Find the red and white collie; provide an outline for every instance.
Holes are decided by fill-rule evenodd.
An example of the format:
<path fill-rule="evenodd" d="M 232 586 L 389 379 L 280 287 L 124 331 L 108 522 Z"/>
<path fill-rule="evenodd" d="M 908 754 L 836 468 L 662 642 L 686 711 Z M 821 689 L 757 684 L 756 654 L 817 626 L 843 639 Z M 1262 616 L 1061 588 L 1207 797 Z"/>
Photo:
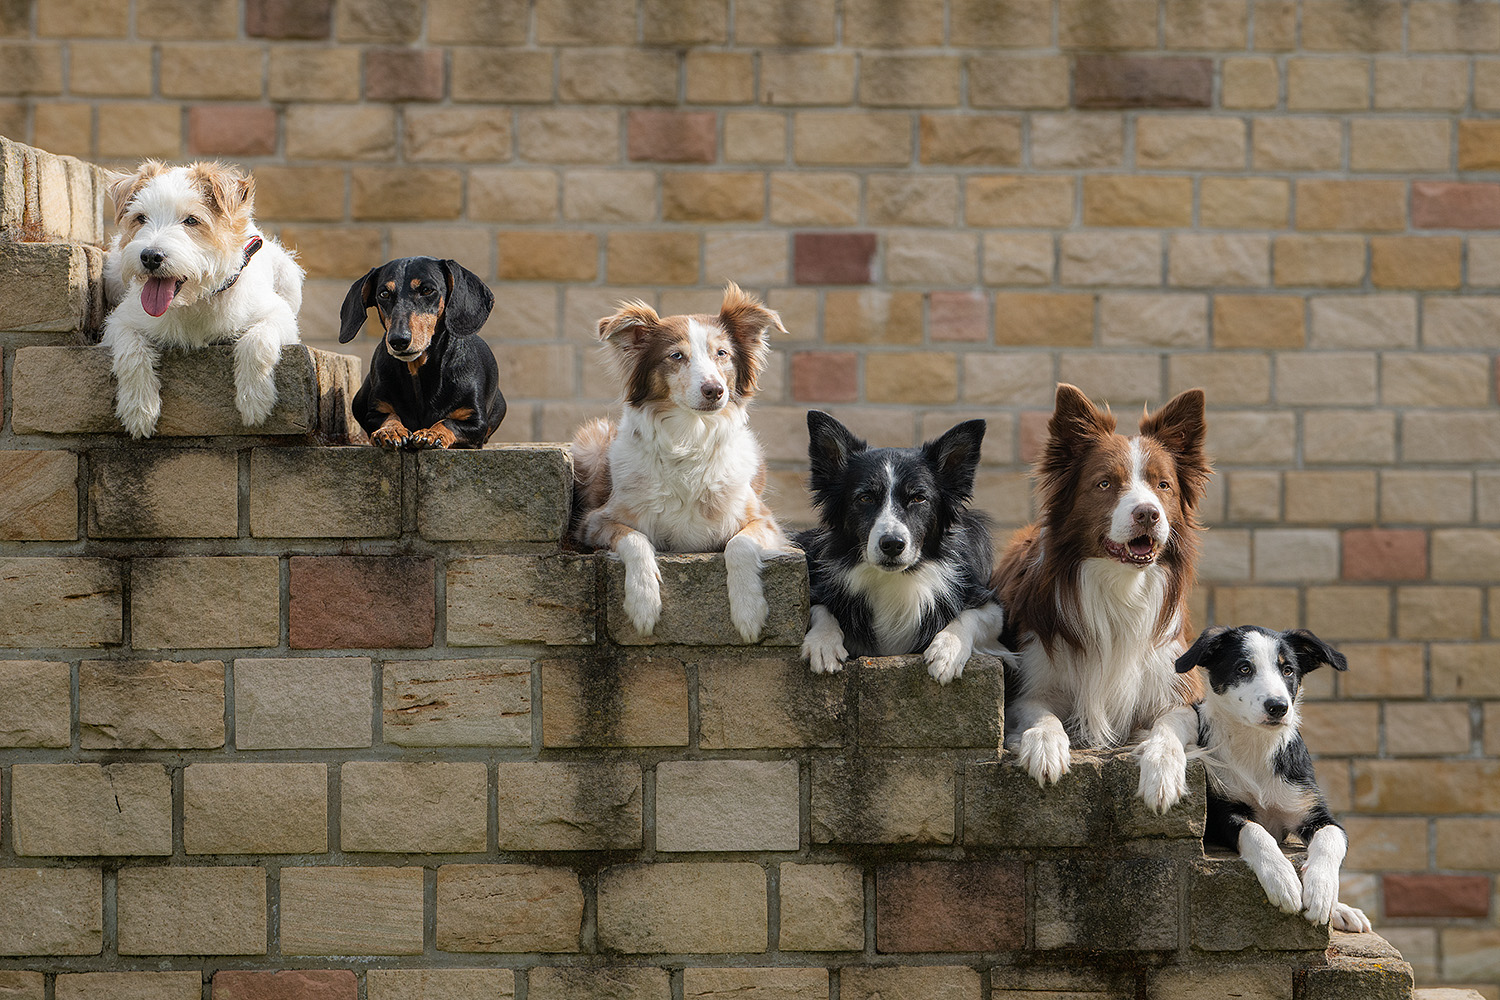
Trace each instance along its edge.
<path fill-rule="evenodd" d="M 1185 599 L 1194 581 L 1200 526 L 1196 512 L 1212 470 L 1203 452 L 1205 396 L 1201 389 L 1188 390 L 1140 420 L 1138 436 L 1117 435 L 1114 415 L 1096 408 L 1078 388 L 1059 384 L 1045 452 L 1037 468 L 1039 520 L 1013 537 L 992 580 L 1007 614 L 1006 646 L 1018 652 L 1018 696 L 1007 707 L 1007 744 L 1019 753 L 1019 761 L 1041 785 L 1057 781 L 1069 768 L 1070 743 L 1105 749 L 1141 737 L 1139 792 L 1153 810 L 1164 812 L 1186 793 L 1186 745 L 1197 736 L 1193 704 L 1203 696 L 1197 675 L 1176 673 L 1175 662 L 1190 637 Z"/>
<path fill-rule="evenodd" d="M 625 392 L 620 424 L 600 418 L 585 424 L 574 436 L 576 539 L 585 545 L 615 551 L 626 566 L 624 609 L 639 633 L 650 636 L 661 614 L 660 573 L 655 557 L 656 550 L 678 552 L 725 551 L 731 619 L 746 642 L 757 642 L 768 613 L 759 572 L 764 552 L 790 549 L 762 495 L 766 468 L 759 443 L 748 425 L 748 407 L 767 359 L 769 330 L 785 330 L 777 314 L 729 282 L 717 317 L 704 314 L 661 317 L 646 303 L 631 301 L 597 324 L 607 358 Z"/>

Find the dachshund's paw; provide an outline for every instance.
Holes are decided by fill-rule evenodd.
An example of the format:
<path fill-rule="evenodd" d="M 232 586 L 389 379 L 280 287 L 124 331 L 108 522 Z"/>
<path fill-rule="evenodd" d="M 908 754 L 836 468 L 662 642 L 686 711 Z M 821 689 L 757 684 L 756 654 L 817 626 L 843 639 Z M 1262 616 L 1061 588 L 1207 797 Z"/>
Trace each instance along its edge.
<path fill-rule="evenodd" d="M 431 428 L 424 428 L 412 432 L 406 443 L 406 447 L 412 450 L 445 449 L 449 447 L 453 440 L 452 436 Z"/>
<path fill-rule="evenodd" d="M 402 448 L 411 437 L 410 432 L 403 426 L 399 424 L 388 424 L 379 428 L 370 435 L 372 442 L 382 448 L 389 450 L 396 450 Z"/>

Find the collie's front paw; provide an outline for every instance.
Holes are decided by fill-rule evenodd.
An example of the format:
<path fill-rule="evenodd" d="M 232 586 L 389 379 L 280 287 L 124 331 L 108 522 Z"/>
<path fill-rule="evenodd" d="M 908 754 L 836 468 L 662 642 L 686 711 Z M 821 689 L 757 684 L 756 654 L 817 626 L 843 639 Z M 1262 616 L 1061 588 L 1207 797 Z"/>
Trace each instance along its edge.
<path fill-rule="evenodd" d="M 729 600 L 731 620 L 744 642 L 749 643 L 758 642 L 769 613 L 769 608 L 758 578 L 755 578 L 752 585 L 731 586 L 729 590 Z"/>
<path fill-rule="evenodd" d="M 930 676 L 941 685 L 945 685 L 962 675 L 967 657 L 961 639 L 943 630 L 937 634 L 924 652 L 924 657 Z"/>
<path fill-rule="evenodd" d="M 134 439 L 142 439 L 152 437 L 160 415 L 160 405 L 159 401 L 154 405 L 136 405 L 118 404 L 116 410 L 117 416 L 121 423 Z"/>
<path fill-rule="evenodd" d="M 1058 781 L 1070 768 L 1069 750 L 1070 744 L 1066 733 L 1049 727 L 1037 726 L 1023 732 L 1018 750 L 1018 762 L 1042 787 Z"/>
<path fill-rule="evenodd" d="M 659 619 L 661 610 L 660 585 L 660 571 L 653 560 L 641 573 L 627 570 L 625 586 L 624 610 L 639 634 L 646 637 L 651 636 Z"/>
<path fill-rule="evenodd" d="M 1319 867 L 1304 872 L 1300 901 L 1300 908 L 1308 921 L 1317 925 L 1330 924 L 1337 901 L 1339 883 L 1337 871 Z"/>
<path fill-rule="evenodd" d="M 1186 755 L 1183 747 L 1174 741 L 1165 741 L 1158 743 L 1148 743 L 1143 747 L 1139 762 L 1140 766 L 1138 793 L 1152 811 L 1159 814 L 1165 813 L 1178 803 L 1187 793 L 1186 768 Z"/>
<path fill-rule="evenodd" d="M 811 624 L 801 647 L 801 657 L 809 663 L 812 673 L 827 674 L 840 671 L 849 654 L 844 645 L 844 634 L 833 617 L 822 605 L 814 605 L 811 610 Z"/>
<path fill-rule="evenodd" d="M 1341 902 L 1334 905 L 1331 923 L 1333 929 L 1350 933 L 1367 933 L 1372 930 L 1372 926 L 1364 911 Z"/>
<path fill-rule="evenodd" d="M 247 386 L 236 393 L 236 406 L 246 426 L 258 426 L 265 422 L 274 408 L 277 397 L 275 386 L 273 382 L 268 381 L 263 384 Z"/>
<path fill-rule="evenodd" d="M 1298 913 L 1302 908 L 1303 889 L 1294 865 L 1277 849 L 1256 872 L 1258 878 L 1270 902 L 1282 912 L 1288 914 Z"/>

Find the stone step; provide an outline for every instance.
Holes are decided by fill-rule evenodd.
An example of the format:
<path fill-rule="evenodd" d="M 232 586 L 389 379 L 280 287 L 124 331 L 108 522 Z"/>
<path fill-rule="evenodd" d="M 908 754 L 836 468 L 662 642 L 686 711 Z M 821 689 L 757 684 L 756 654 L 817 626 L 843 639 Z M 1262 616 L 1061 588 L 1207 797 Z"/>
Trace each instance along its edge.
<path fill-rule="evenodd" d="M 1414 982 L 1412 968 L 1389 942 L 1376 933 L 1350 934 L 1334 931 L 1330 936 L 1326 965 L 1299 970 L 1295 982 L 1294 1000 L 1412 1000 Z"/>
<path fill-rule="evenodd" d="M 1414 991 L 1412 995 L 1413 1000 L 1485 1000 L 1484 996 L 1478 990 L 1463 988 L 1422 988 Z"/>
<path fill-rule="evenodd" d="M 103 252 L 99 247 L 73 243 L 30 243 L 6 242 L 0 237 L 0 332 L 43 334 L 75 333 L 97 329 L 105 316 L 101 279 Z"/>
<path fill-rule="evenodd" d="M 0 136 L 0 241 L 68 241 L 98 245 L 103 239 L 107 198 L 108 173 L 100 167 L 72 157 L 49 153 Z"/>

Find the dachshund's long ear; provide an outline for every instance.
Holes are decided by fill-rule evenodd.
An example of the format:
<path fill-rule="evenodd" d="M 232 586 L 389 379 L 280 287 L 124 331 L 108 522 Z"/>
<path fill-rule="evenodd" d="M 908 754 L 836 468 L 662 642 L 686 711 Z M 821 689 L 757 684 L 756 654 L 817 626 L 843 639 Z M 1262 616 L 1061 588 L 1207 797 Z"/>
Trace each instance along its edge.
<path fill-rule="evenodd" d="M 447 296 L 444 308 L 444 322 L 446 329 L 458 336 L 476 333 L 484 324 L 493 309 L 494 295 L 482 280 L 454 260 L 448 259 L 440 262 L 447 281 Z"/>
<path fill-rule="evenodd" d="M 1219 648 L 1231 629 L 1223 626 L 1215 626 L 1204 630 L 1189 649 L 1176 660 L 1175 667 L 1177 673 L 1186 673 L 1195 667 L 1212 659 L 1219 653 Z"/>
<path fill-rule="evenodd" d="M 1339 671 L 1347 671 L 1348 665 L 1346 657 L 1326 642 L 1306 629 L 1295 629 L 1283 633 L 1283 637 L 1297 655 L 1300 672 L 1304 674 L 1324 664 L 1328 665 Z"/>
<path fill-rule="evenodd" d="M 376 266 L 352 284 L 341 307 L 341 322 L 339 343 L 347 343 L 354 338 L 365 322 L 367 309 L 374 304 L 373 295 L 376 275 L 382 269 Z"/>

